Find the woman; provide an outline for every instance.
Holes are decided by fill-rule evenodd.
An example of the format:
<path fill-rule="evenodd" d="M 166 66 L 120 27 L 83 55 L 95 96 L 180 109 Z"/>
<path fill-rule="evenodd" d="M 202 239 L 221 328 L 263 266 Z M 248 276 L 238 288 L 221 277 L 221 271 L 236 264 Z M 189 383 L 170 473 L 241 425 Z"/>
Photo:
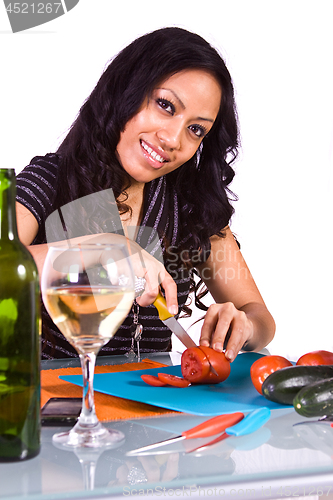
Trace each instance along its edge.
<path fill-rule="evenodd" d="M 17 177 L 17 213 L 20 238 L 30 249 L 40 269 L 46 252 L 45 219 L 56 209 L 78 198 L 111 188 L 115 196 L 123 226 L 151 227 L 157 230 L 162 248 L 165 270 L 160 280 L 170 312 L 177 313 L 184 307 L 196 268 L 216 302 L 207 311 L 202 329 L 200 343 L 221 351 L 226 348 L 226 357 L 232 362 L 240 349 L 260 350 L 273 339 L 275 328 L 274 321 L 266 307 L 244 261 L 228 225 L 233 212 L 228 186 L 235 175 L 231 165 L 237 155 L 238 131 L 232 82 L 228 71 L 218 52 L 199 36 L 179 28 L 164 28 L 139 38 L 127 47 L 111 62 L 82 108 L 68 134 L 56 153 L 36 158 Z M 134 322 L 139 321 L 145 327 L 139 349 L 143 352 L 171 350 L 171 332 L 159 321 L 153 302 L 159 289 L 155 287 L 144 292 L 114 338 L 102 349 L 100 354 L 124 353 L 130 349 Z M 43 311 L 43 357 L 76 356 L 75 352 Z M 98 207 L 88 216 L 95 223 L 98 218 Z M 145 249 L 138 230 L 135 240 Z M 99 232 L 107 232 L 101 222 Z"/>

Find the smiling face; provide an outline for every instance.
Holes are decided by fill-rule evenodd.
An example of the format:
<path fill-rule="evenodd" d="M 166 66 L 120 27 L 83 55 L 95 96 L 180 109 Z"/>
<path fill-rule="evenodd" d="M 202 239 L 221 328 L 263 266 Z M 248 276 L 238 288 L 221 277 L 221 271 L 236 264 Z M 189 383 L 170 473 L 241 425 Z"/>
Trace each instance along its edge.
<path fill-rule="evenodd" d="M 125 129 L 121 134 L 117 149 L 118 156 L 123 167 L 135 183 L 147 183 L 178 168 L 189 160 L 196 152 L 204 137 L 211 129 L 219 111 L 222 93 L 220 85 L 212 74 L 203 70 L 195 69 L 180 71 L 167 79 L 154 89 L 150 98 L 145 100 L 136 115 L 127 122 Z"/>

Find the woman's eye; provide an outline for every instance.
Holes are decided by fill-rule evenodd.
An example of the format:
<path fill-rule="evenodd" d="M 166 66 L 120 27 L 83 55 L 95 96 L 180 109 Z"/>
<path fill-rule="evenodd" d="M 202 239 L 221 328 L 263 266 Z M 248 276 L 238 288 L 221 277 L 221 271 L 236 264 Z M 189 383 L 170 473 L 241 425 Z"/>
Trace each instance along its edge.
<path fill-rule="evenodd" d="M 203 126 L 197 125 L 191 125 L 189 128 L 197 137 L 202 138 L 206 135 L 206 130 Z"/>
<path fill-rule="evenodd" d="M 173 104 L 169 101 L 165 99 L 157 99 L 157 102 L 160 107 L 164 110 L 173 115 L 175 112 L 175 108 Z"/>

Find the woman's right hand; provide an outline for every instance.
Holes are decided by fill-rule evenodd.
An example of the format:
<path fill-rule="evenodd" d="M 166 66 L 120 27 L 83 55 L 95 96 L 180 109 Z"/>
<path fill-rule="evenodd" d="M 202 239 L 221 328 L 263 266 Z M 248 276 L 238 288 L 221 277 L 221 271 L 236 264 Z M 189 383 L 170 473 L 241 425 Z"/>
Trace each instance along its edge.
<path fill-rule="evenodd" d="M 99 241 L 105 243 L 123 243 L 127 246 L 129 254 L 131 257 L 132 265 L 136 278 L 145 278 L 145 287 L 140 296 L 136 300 L 140 306 L 145 307 L 154 303 L 160 290 L 160 286 L 163 287 L 168 310 L 173 315 L 178 314 L 178 308 L 177 285 L 165 268 L 163 263 L 141 247 L 138 243 L 131 239 L 119 234 L 107 233 L 102 234 L 94 235 L 85 240 L 86 243 Z M 156 250 L 156 242 L 150 246 Z"/>
<path fill-rule="evenodd" d="M 177 287 L 175 282 L 171 276 L 166 270 L 164 266 L 151 256 L 148 253 L 145 259 L 145 265 L 143 277 L 145 278 L 146 282 L 144 291 L 136 300 L 140 306 L 145 307 L 153 303 L 157 297 L 157 296 L 160 291 L 160 285 L 164 288 L 165 295 L 168 311 L 173 315 L 178 314 L 178 308 Z"/>
<path fill-rule="evenodd" d="M 177 285 L 162 263 L 143 249 L 135 242 L 131 240 L 127 240 L 130 255 L 131 255 L 134 272 L 136 277 L 145 279 L 145 286 L 143 292 L 136 300 L 140 306 L 145 307 L 153 303 L 160 291 L 160 285 L 164 289 L 167 306 L 169 312 L 174 315 L 178 313 Z"/>

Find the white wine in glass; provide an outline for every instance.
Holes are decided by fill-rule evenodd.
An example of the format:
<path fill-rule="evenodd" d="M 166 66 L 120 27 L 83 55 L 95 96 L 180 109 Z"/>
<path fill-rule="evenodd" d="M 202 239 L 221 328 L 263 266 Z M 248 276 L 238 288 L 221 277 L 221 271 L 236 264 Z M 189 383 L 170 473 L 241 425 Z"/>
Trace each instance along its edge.
<path fill-rule="evenodd" d="M 124 244 L 82 244 L 71 247 L 67 244 L 50 246 L 44 265 L 41 283 L 43 301 L 52 319 L 66 338 L 76 349 L 80 357 L 83 376 L 83 393 L 82 410 L 77 423 L 70 431 L 54 435 L 53 440 L 56 445 L 69 448 L 78 447 L 88 447 L 93 448 L 117 446 L 124 438 L 123 433 L 105 427 L 99 422 L 95 412 L 93 386 L 93 379 L 96 357 L 101 347 L 111 339 L 127 315 L 132 306 L 134 298 L 134 276 L 129 255 Z"/>

